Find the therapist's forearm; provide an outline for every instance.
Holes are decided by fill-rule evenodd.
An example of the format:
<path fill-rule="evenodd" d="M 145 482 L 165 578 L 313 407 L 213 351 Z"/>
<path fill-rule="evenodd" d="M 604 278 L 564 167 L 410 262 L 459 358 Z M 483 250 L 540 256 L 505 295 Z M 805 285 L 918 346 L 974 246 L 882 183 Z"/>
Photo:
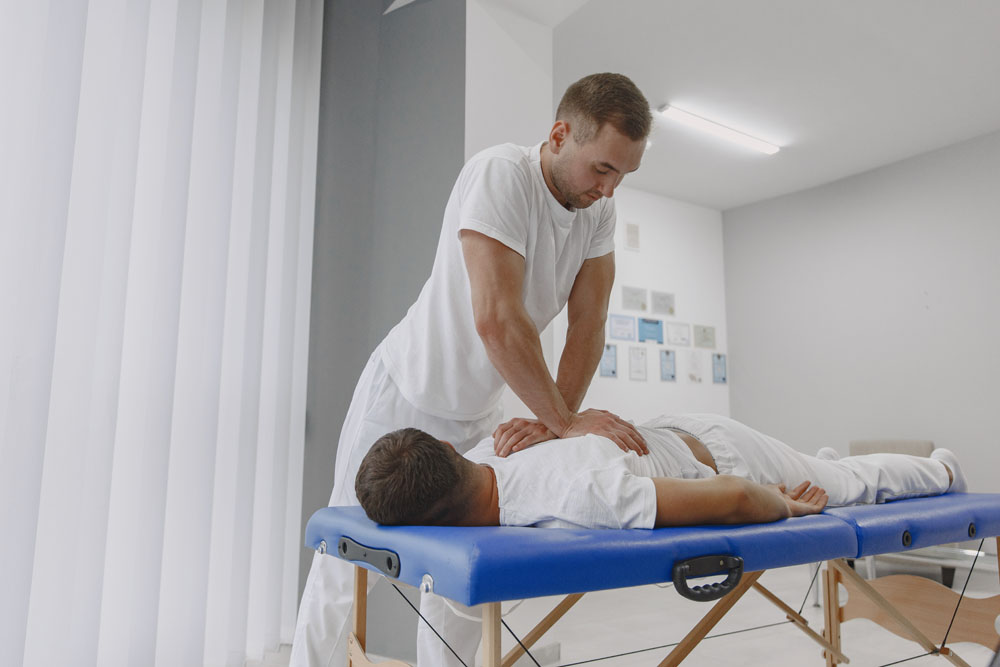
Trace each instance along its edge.
<path fill-rule="evenodd" d="M 565 402 L 570 410 L 577 412 L 590 386 L 603 352 L 605 339 L 604 332 L 604 322 L 595 325 L 591 323 L 571 325 L 567 331 L 566 344 L 560 359 L 556 384 Z"/>
<path fill-rule="evenodd" d="M 510 312 L 502 313 L 485 321 L 477 321 L 477 330 L 483 342 L 490 361 L 514 392 L 546 427 L 559 437 L 568 429 L 575 410 L 568 406 L 550 373 L 544 359 L 537 329 L 534 324 L 522 309 L 512 308 Z"/>

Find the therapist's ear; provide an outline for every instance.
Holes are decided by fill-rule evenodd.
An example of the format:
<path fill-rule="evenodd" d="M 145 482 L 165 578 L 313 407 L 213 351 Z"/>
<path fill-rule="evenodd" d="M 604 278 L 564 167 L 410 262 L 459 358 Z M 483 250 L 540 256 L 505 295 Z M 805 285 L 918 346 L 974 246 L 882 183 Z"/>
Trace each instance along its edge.
<path fill-rule="evenodd" d="M 558 154 L 563 147 L 570 133 L 570 127 L 568 122 L 564 120 L 557 120 L 550 131 L 548 142 L 548 148 L 554 154 Z"/>

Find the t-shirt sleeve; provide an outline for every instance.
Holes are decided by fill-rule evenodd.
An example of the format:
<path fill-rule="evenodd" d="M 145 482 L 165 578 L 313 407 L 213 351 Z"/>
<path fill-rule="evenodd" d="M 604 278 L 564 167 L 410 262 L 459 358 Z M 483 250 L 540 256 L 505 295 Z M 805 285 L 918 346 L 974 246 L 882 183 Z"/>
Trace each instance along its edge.
<path fill-rule="evenodd" d="M 530 185 L 523 170 L 515 163 L 502 158 L 485 158 L 468 163 L 461 176 L 461 190 L 459 220 L 459 231 L 466 229 L 481 233 L 502 243 L 521 255 L 525 257 L 528 239 L 529 201 Z"/>
<path fill-rule="evenodd" d="M 585 527 L 615 529 L 638 528 L 650 529 L 654 527 L 656 512 L 656 492 L 652 479 L 635 475 L 616 466 L 583 472 L 575 479 L 573 496 L 576 500 L 578 515 L 570 520 Z"/>
<path fill-rule="evenodd" d="M 596 226 L 595 230 L 586 259 L 590 259 L 603 256 L 613 251 L 615 247 L 614 240 L 616 221 L 616 210 L 613 200 L 601 200 L 606 203 L 601 217 Z"/>

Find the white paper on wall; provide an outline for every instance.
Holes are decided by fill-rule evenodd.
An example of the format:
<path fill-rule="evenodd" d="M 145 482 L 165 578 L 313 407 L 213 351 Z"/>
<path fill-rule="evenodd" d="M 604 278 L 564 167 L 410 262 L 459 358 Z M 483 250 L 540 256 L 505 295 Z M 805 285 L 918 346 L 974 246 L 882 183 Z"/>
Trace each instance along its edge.
<path fill-rule="evenodd" d="M 676 346 L 690 346 L 690 325 L 686 323 L 673 323 L 669 322 L 666 324 L 667 330 L 667 340 L 668 344 Z"/>
<path fill-rule="evenodd" d="M 674 350 L 660 350 L 660 371 L 661 381 L 676 381 L 676 358 Z"/>
<path fill-rule="evenodd" d="M 716 347 L 715 334 L 715 328 L 711 326 L 694 325 L 694 346 L 702 348 L 713 349 Z"/>
<path fill-rule="evenodd" d="M 608 319 L 609 323 L 609 337 L 613 339 L 632 341 L 636 340 L 636 318 L 633 316 L 614 314 L 610 314 Z"/>
<path fill-rule="evenodd" d="M 703 383 L 702 351 L 690 350 L 687 353 L 687 376 L 689 381 L 693 383 Z"/>
<path fill-rule="evenodd" d="M 632 346 L 630 349 L 629 358 L 630 362 L 629 367 L 629 374 L 630 380 L 643 381 L 647 381 L 646 354 L 646 348 L 642 347 Z"/>
<path fill-rule="evenodd" d="M 647 309 L 647 298 L 648 290 L 644 288 L 640 288 L 627 286 L 622 286 L 622 309 L 644 311 Z"/>
<path fill-rule="evenodd" d="M 605 344 L 603 353 L 600 364 L 600 375 L 603 377 L 617 377 L 617 347 L 613 344 Z"/>
<path fill-rule="evenodd" d="M 640 250 L 640 234 L 639 225 L 635 223 L 625 223 L 625 249 L 636 251 Z"/>
<path fill-rule="evenodd" d="M 660 292 L 653 290 L 651 293 L 651 310 L 653 314 L 675 315 L 675 295 L 671 293 Z"/>
<path fill-rule="evenodd" d="M 724 354 L 716 353 L 712 355 L 713 363 L 713 382 L 717 384 L 724 384 L 727 382 L 726 361 L 726 355 Z"/>

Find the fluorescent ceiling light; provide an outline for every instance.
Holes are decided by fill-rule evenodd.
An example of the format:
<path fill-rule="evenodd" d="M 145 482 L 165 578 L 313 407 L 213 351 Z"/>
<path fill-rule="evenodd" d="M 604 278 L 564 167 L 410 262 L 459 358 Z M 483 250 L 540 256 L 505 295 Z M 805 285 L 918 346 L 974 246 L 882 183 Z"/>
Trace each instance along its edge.
<path fill-rule="evenodd" d="M 781 148 L 769 143 L 746 134 L 666 104 L 660 111 L 664 117 L 671 119 L 741 145 L 770 155 L 778 152 Z"/>

